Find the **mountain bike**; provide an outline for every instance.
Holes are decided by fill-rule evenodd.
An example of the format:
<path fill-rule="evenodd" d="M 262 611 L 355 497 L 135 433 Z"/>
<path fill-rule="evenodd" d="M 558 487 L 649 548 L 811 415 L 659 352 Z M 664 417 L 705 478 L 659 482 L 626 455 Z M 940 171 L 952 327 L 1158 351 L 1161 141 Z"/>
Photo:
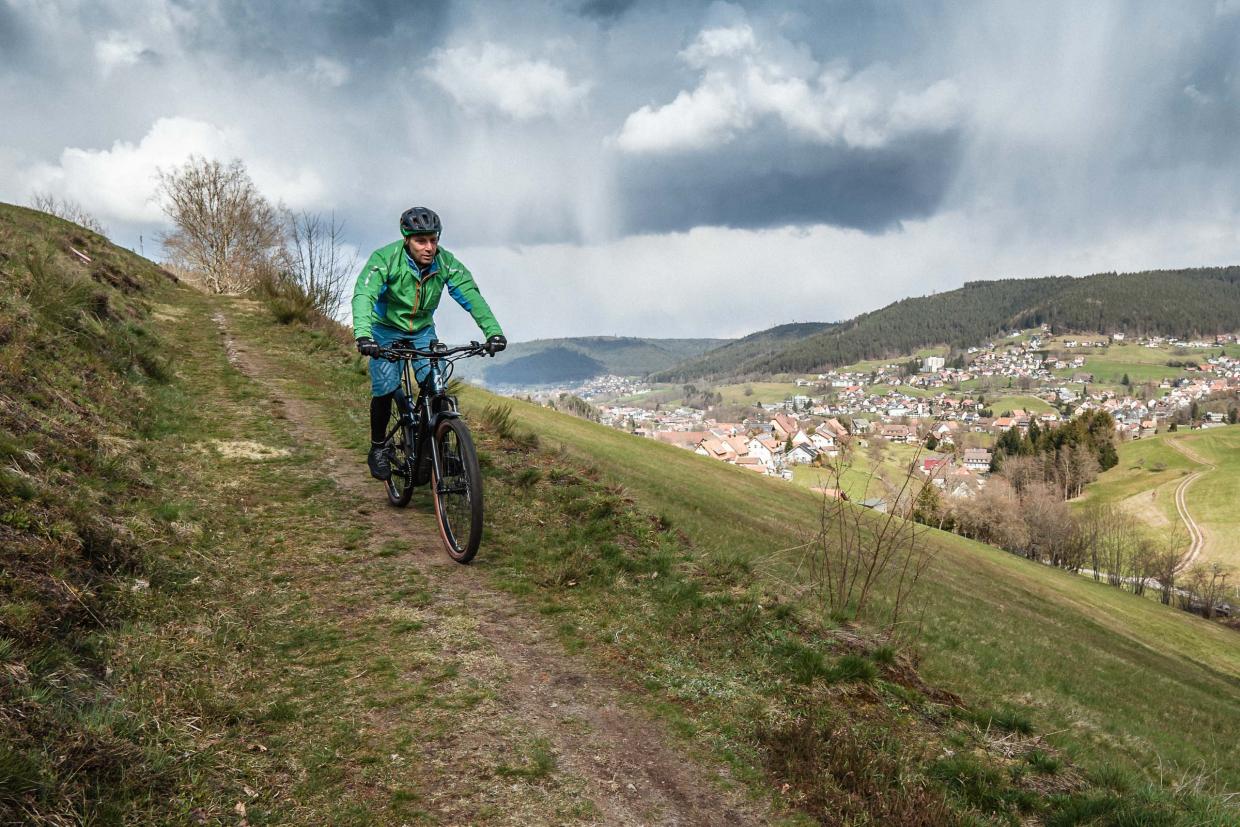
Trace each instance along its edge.
<path fill-rule="evenodd" d="M 480 543 L 483 524 L 483 496 L 481 474 L 470 431 L 458 411 L 456 398 L 448 393 L 448 384 L 456 360 L 488 353 L 487 347 L 477 341 L 465 346 L 451 347 L 433 341 L 428 349 L 418 349 L 410 343 L 399 343 L 381 350 L 380 357 L 402 362 L 401 384 L 396 393 L 398 416 L 386 439 L 391 458 L 392 475 L 385 483 L 389 502 L 398 507 L 407 507 L 415 487 L 431 482 L 435 512 L 443 542 L 451 558 L 465 565 L 475 557 Z M 412 360 L 420 358 L 429 360 L 429 368 L 421 383 L 416 383 Z M 416 401 L 412 390 L 417 384 Z"/>

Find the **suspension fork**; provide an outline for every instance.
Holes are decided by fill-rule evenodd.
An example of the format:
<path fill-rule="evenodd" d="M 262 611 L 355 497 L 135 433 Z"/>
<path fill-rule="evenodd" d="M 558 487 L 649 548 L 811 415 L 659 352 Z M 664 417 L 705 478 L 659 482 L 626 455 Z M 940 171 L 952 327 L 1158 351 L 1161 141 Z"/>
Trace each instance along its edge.
<path fill-rule="evenodd" d="M 401 384 L 397 391 L 396 398 L 398 413 L 402 417 L 407 415 L 412 421 L 414 401 L 416 397 L 412 394 L 411 375 L 412 371 L 411 360 L 403 360 Z"/>

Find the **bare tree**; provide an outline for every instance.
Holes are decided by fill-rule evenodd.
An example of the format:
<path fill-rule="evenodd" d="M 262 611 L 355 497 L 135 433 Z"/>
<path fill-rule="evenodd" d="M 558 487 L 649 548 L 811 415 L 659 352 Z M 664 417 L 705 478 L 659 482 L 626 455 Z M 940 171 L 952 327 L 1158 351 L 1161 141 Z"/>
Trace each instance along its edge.
<path fill-rule="evenodd" d="M 977 494 L 965 500 L 956 507 L 955 516 L 961 533 L 972 538 L 1023 554 L 1029 543 L 1028 527 L 1021 510 L 1019 498 L 1010 484 L 1001 475 L 994 475 Z"/>
<path fill-rule="evenodd" d="M 1102 526 L 1107 516 L 1111 510 L 1111 506 L 1094 501 L 1088 504 L 1084 510 L 1078 515 L 1078 522 L 1083 548 L 1083 558 L 1087 559 L 1093 578 L 1098 581 L 1101 577 L 1101 566 Z"/>
<path fill-rule="evenodd" d="M 1159 562 L 1160 549 L 1157 540 L 1149 537 L 1138 537 L 1131 544 L 1128 560 L 1128 582 L 1134 594 L 1139 596 L 1144 595 L 1147 584 L 1154 581 L 1160 567 Z"/>
<path fill-rule="evenodd" d="M 1044 472 L 1041 459 L 1036 456 L 1028 456 L 1014 455 L 1005 458 L 1000 473 L 1008 482 L 1019 496 L 1023 496 L 1024 492 L 1033 486 L 1042 482 L 1044 478 Z"/>
<path fill-rule="evenodd" d="M 357 255 L 347 251 L 343 242 L 344 223 L 336 220 L 334 213 L 325 219 L 321 214 L 304 212 L 287 214 L 287 256 L 290 275 L 302 289 L 317 311 L 333 319 L 343 303 L 345 292 L 357 266 Z"/>
<path fill-rule="evenodd" d="M 1076 540 L 1076 525 L 1068 505 L 1057 496 L 1057 492 L 1046 483 L 1038 482 L 1028 486 L 1021 497 L 1021 511 L 1026 523 L 1029 540 L 1026 557 L 1049 563 L 1056 563 Z"/>
<path fill-rule="evenodd" d="M 1109 509 L 1101 528 L 1101 559 L 1108 583 L 1118 589 L 1123 586 L 1129 559 L 1134 550 L 1134 538 L 1139 535 L 1135 518 L 1131 514 L 1115 509 Z"/>
<path fill-rule="evenodd" d="M 1067 445 L 1060 449 L 1067 454 L 1065 465 L 1068 471 L 1063 480 L 1064 495 L 1065 499 L 1080 496 L 1085 485 L 1097 478 L 1100 468 L 1099 464 L 1093 453 L 1083 446 L 1079 445 Z"/>
<path fill-rule="evenodd" d="M 236 159 L 226 164 L 193 155 L 181 168 L 159 172 L 158 193 L 163 209 L 175 225 L 175 231 L 163 235 L 161 240 L 173 263 L 199 278 L 212 293 L 245 292 L 253 288 L 260 277 L 282 264 L 284 231 L 279 212 L 258 191 L 241 161 Z"/>
<path fill-rule="evenodd" d="M 49 192 L 37 192 L 32 195 L 30 204 L 32 208 L 80 225 L 84 228 L 100 235 L 107 236 L 107 230 L 97 218 L 76 201 L 68 198 L 58 198 Z"/>
<path fill-rule="evenodd" d="M 888 506 L 887 513 L 858 506 L 841 495 L 841 476 L 850 466 L 839 458 L 825 466 L 828 477 L 816 528 L 803 544 L 771 554 L 795 568 L 796 575 L 785 583 L 790 589 L 815 599 L 825 614 L 837 619 L 867 618 L 884 623 L 888 635 L 893 638 L 907 637 L 910 621 L 918 585 L 937 555 L 936 547 L 921 541 L 925 529 Z M 891 505 L 911 497 L 916 482 L 910 471 L 896 489 Z M 875 603 L 883 603 L 882 608 L 876 610 Z"/>
<path fill-rule="evenodd" d="M 1158 585 L 1161 591 L 1160 601 L 1165 605 L 1170 605 L 1171 601 L 1182 566 L 1183 550 L 1190 542 L 1187 530 L 1182 523 L 1178 523 L 1155 539 L 1153 553 L 1150 563 L 1149 577 Z"/>
<path fill-rule="evenodd" d="M 1189 597 L 1190 605 L 1185 608 L 1198 609 L 1205 618 L 1210 619 L 1214 618 L 1227 592 L 1227 581 L 1233 571 L 1217 562 L 1195 566 L 1187 574 L 1188 591 L 1193 595 Z"/>

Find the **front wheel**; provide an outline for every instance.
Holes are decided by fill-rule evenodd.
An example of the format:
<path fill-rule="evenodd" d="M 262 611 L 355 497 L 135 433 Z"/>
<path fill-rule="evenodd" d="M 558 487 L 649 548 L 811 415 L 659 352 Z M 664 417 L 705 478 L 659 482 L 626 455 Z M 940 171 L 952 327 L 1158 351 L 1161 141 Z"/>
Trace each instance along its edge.
<path fill-rule="evenodd" d="M 481 474 L 471 436 L 464 422 L 455 418 L 447 418 L 440 421 L 432 435 L 435 442 L 433 478 L 435 510 L 444 543 L 450 556 L 459 563 L 469 563 L 474 557 L 480 544 L 483 521 L 483 500 Z"/>

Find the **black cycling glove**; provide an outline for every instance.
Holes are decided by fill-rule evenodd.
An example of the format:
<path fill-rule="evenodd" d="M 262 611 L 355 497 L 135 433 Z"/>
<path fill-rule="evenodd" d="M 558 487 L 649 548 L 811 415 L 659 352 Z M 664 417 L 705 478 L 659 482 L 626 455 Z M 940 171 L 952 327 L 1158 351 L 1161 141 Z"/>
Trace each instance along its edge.
<path fill-rule="evenodd" d="M 487 339 L 486 346 L 487 352 L 492 356 L 506 348 L 507 342 L 506 337 L 501 334 L 491 336 Z"/>
<path fill-rule="evenodd" d="M 368 337 L 359 337 L 356 341 L 357 350 L 361 354 L 373 358 L 378 358 L 382 350 L 381 346 Z"/>

